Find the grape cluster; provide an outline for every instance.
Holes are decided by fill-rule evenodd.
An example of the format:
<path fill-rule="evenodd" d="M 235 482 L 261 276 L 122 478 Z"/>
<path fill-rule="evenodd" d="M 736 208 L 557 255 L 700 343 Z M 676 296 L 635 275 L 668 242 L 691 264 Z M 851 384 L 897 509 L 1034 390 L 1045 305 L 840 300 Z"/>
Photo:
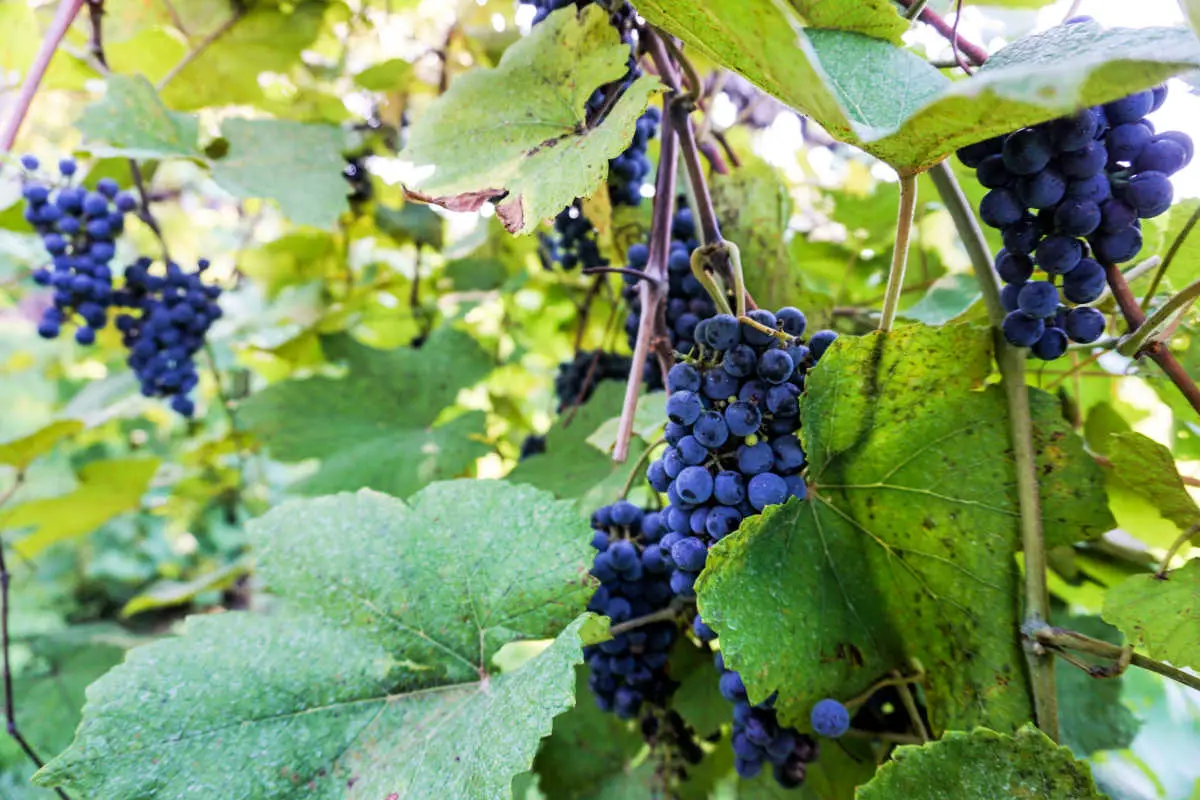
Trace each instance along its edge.
<path fill-rule="evenodd" d="M 691 272 L 691 254 L 699 244 L 696 238 L 696 227 L 691 210 L 685 206 L 677 211 L 673 219 L 672 238 L 668 260 L 668 292 L 666 308 L 666 319 L 673 349 L 684 354 L 691 352 L 696 343 L 696 332 L 699 325 L 716 314 L 716 305 L 703 286 Z M 623 296 L 630 310 L 624 324 L 630 349 L 635 348 L 641 316 L 641 303 L 636 279 L 626 275 Z M 628 253 L 629 269 L 644 271 L 650 258 L 648 244 L 639 243 L 630 247 Z M 656 375 L 659 371 L 657 365 L 648 362 L 646 378 L 650 378 L 651 366 Z"/>
<path fill-rule="evenodd" d="M 1187 135 L 1173 131 L 1159 134 L 1145 116 L 1160 107 L 1167 96 L 1165 85 L 1100 106 L 963 148 L 957 153 L 963 164 L 975 169 L 978 181 L 990 190 L 980 202 L 980 216 L 986 224 L 1001 230 L 1004 246 L 996 258 L 996 270 L 1005 284 L 1001 297 L 1007 314 L 1002 327 L 1007 341 L 1018 347 L 1031 347 L 1035 356 L 1048 361 L 1064 355 L 1070 341 L 1088 344 L 1102 336 L 1107 320 L 1099 310 L 1084 305 L 1098 300 L 1106 285 L 1105 264 L 1119 264 L 1133 259 L 1142 247 L 1141 220 L 1158 216 L 1170 208 L 1173 192 L 1169 176 L 1191 161 L 1194 146 Z M 1046 279 L 1032 280 L 1035 270 L 1045 273 Z"/>
<path fill-rule="evenodd" d="M 554 233 L 543 233 L 539 235 L 540 242 L 539 255 L 544 269 L 552 269 L 556 264 L 567 270 L 573 270 L 579 267 L 586 269 L 609 265 L 608 260 L 602 256 L 593 223 L 583 214 L 581 201 L 576 200 L 554 218 Z"/>
<path fill-rule="evenodd" d="M 649 142 L 657 135 L 661 119 L 661 111 L 656 107 L 650 107 L 637 121 L 633 139 L 627 149 L 609 162 L 608 187 L 611 203 L 615 206 L 638 206 L 642 199 L 642 188 L 650 174 L 652 166 L 648 153 Z"/>
<path fill-rule="evenodd" d="M 807 458 L 796 434 L 800 426 L 798 401 L 808 372 L 837 337 L 833 331 L 821 330 L 804 340 L 808 320 L 798 309 L 787 307 L 775 313 L 760 309 L 748 314 L 762 329 L 754 328 L 725 313 L 700 322 L 695 329 L 696 353 L 675 366 L 668 375 L 669 397 L 665 438 L 669 446 L 646 474 L 653 489 L 667 494 L 669 504 L 660 516 L 668 532 L 658 542 L 674 566 L 669 583 L 674 594 L 690 598 L 712 544 L 737 530 L 743 520 L 791 497 L 806 498 L 807 488 L 802 473 Z M 803 781 L 807 764 L 817 756 L 814 743 L 797 732 L 779 725 L 770 703 L 750 707 L 739 674 L 726 670 L 718 655 L 721 693 L 735 703 L 733 743 L 739 775 L 751 779 L 769 761 L 781 786 L 792 787 Z M 701 641 L 713 641 L 715 633 L 697 616 L 692 630 Z"/>
<path fill-rule="evenodd" d="M 720 673 L 719 688 L 723 697 L 733 704 L 732 746 L 735 756 L 735 768 L 741 778 L 750 779 L 758 775 L 766 763 L 770 763 L 777 783 L 786 789 L 799 787 L 806 777 L 807 765 L 817 759 L 819 752 L 818 744 L 810 737 L 780 724 L 773 707 L 774 697 L 756 705 L 750 705 L 743 681 L 737 672 L 725 669 L 722 654 L 718 651 L 714 656 L 715 666 Z"/>
<path fill-rule="evenodd" d="M 32 275 L 36 284 L 54 288 L 53 305 L 45 311 L 38 327 L 39 334 L 46 339 L 58 338 L 64 323 L 83 321 L 75 329 L 75 340 L 82 345 L 93 344 L 98 332 L 106 326 L 113 299 L 113 277 L 110 264 L 115 254 L 114 239 L 124 231 L 125 215 L 138 207 L 133 197 L 121 191 L 113 179 L 100 179 L 92 192 L 72 181 L 79 168 L 73 159 L 62 159 L 57 166 L 62 179 L 54 184 L 43 182 L 35 174 L 40 164 L 35 157 L 27 155 L 20 160 L 25 170 L 23 196 L 26 202 L 24 216 L 40 236 L 52 265 L 35 270 Z"/>
<path fill-rule="evenodd" d="M 200 277 L 210 264 L 201 259 L 195 272 L 185 273 L 176 263 L 168 263 L 165 276 L 151 274 L 151 259 L 143 258 L 125 269 L 125 287 L 115 293 L 116 302 L 130 311 L 117 317 L 116 325 L 123 335 L 123 343 L 130 351 L 128 362 L 140 382 L 143 395 L 150 397 L 171 397 L 171 408 L 185 417 L 191 417 L 196 407 L 188 395 L 199 381 L 193 356 L 203 347 L 205 335 L 213 322 L 222 315 L 216 300 L 222 292 L 218 286 L 204 284 Z"/>
<path fill-rule="evenodd" d="M 625 382 L 628 378 L 631 361 L 630 357 L 603 351 L 580 351 L 572 361 L 560 363 L 555 381 L 555 392 L 558 402 L 558 412 L 562 413 L 565 409 L 585 403 L 591 396 L 598 384 L 603 381 L 610 380 Z"/>
<path fill-rule="evenodd" d="M 590 573 L 601 582 L 587 608 L 608 617 L 614 625 L 670 607 L 673 596 L 670 580 L 671 564 L 668 553 L 659 543 L 665 531 L 661 514 L 641 508 L 622 500 L 597 510 L 592 517 L 592 545 L 597 551 Z M 671 620 L 649 624 L 617 635 L 607 641 L 584 648 L 585 659 L 590 669 L 589 683 L 601 708 L 626 719 L 634 718 L 645 703 L 662 706 L 677 686 L 667 675 L 668 652 L 678 635 L 678 626 Z"/>

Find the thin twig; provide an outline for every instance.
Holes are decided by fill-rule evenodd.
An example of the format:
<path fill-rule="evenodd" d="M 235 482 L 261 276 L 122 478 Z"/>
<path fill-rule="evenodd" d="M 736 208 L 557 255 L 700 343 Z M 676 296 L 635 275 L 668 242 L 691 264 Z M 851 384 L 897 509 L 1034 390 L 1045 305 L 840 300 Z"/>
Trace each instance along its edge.
<path fill-rule="evenodd" d="M 665 438 L 661 437 L 654 442 L 648 445 L 632 467 L 620 493 L 620 498 L 626 498 L 639 474 L 643 474 L 642 469 L 650 458 L 653 451 L 661 445 L 665 443 Z"/>
<path fill-rule="evenodd" d="M 1130 664 L 1163 676 L 1196 690 L 1200 691 L 1200 677 L 1135 652 L 1128 646 L 1117 645 L 1073 631 L 1049 626 L 1044 626 L 1026 630 L 1026 637 L 1032 639 L 1041 646 L 1057 650 L 1071 650 L 1113 660 L 1121 664 Z M 1086 670 L 1095 677 L 1117 677 L 1123 670 L 1107 670 L 1097 671 L 1093 669 Z"/>
<path fill-rule="evenodd" d="M 1156 575 L 1157 579 L 1166 580 L 1170 565 L 1174 557 L 1200 530 L 1200 523 L 1192 525 L 1179 536 L 1172 544 L 1163 559 L 1160 567 Z"/>
<path fill-rule="evenodd" d="M 85 0 L 60 0 L 59 6 L 34 59 L 24 79 L 9 116 L 0 130 L 0 152 L 10 152 L 14 144 L 19 130 L 29 110 L 33 99 L 55 53 L 83 4 Z"/>
<path fill-rule="evenodd" d="M 658 622 L 671 621 L 677 618 L 683 610 L 692 604 L 694 600 L 685 600 L 677 596 L 668 607 L 652 613 L 626 621 L 610 627 L 609 634 L 614 637 L 623 633 Z"/>
<path fill-rule="evenodd" d="M 155 88 L 160 92 L 197 58 L 238 23 L 243 17 L 245 13 L 244 7 L 239 3 L 235 5 L 234 12 L 224 23 L 205 37 L 196 47 L 192 49 L 158 81 Z"/>
<path fill-rule="evenodd" d="M 11 642 L 9 624 L 10 603 L 9 599 L 11 576 L 8 571 L 2 541 L 0 541 L 0 644 L 3 650 L 3 675 L 6 730 L 25 754 L 39 769 L 44 766 L 44 762 L 20 732 L 17 723 L 15 697 L 11 664 Z M 7 504 L 24 484 L 25 474 L 23 470 L 18 472 L 12 485 L 0 498 L 0 508 Z M 55 788 L 55 793 L 63 800 L 71 800 L 62 788 Z"/>
<path fill-rule="evenodd" d="M 1182 313 L 1200 297 L 1200 279 L 1193 282 L 1170 298 L 1141 323 L 1137 328 L 1126 335 L 1116 348 L 1119 354 L 1129 357 L 1134 357 L 1149 345 L 1156 334 L 1164 329 L 1173 318 Z"/>
<path fill-rule="evenodd" d="M 966 75 L 971 76 L 973 72 L 960 53 L 958 28 L 962 17 L 962 0 L 957 0 L 956 5 L 956 15 L 951 32 L 950 41 L 952 48 L 952 55 L 956 62 Z"/>
<path fill-rule="evenodd" d="M 1200 203 L 1183 226 L 1179 234 L 1172 242 L 1165 256 L 1161 262 L 1141 303 L 1141 308 L 1145 311 L 1149 306 L 1167 270 L 1187 239 L 1193 229 L 1200 220 Z"/>
<path fill-rule="evenodd" d="M 583 340 L 590 316 L 591 308 L 597 296 L 604 281 L 603 277 L 598 276 L 589 287 L 579 311 L 577 324 L 573 347 L 574 356 L 578 356 L 581 351 Z"/>
<path fill-rule="evenodd" d="M 981 65 L 987 60 L 988 55 L 985 49 L 966 40 L 956 32 L 953 26 L 933 10 L 927 7 L 920 12 L 918 19 L 928 24 L 949 41 L 953 42 L 955 47 L 963 53 L 974 65 Z M 908 9 L 914 4 L 915 0 L 897 0 Z"/>
<path fill-rule="evenodd" d="M 903 15 L 906 19 L 911 20 L 915 19 L 925 8 L 929 0 L 916 0 L 909 7 Z"/>
<path fill-rule="evenodd" d="M 582 274 L 589 275 L 618 274 L 628 276 L 640 281 L 649 281 L 654 279 L 642 271 L 630 268 L 614 267 L 590 267 L 582 270 Z"/>
<path fill-rule="evenodd" d="M 899 182 L 900 196 L 897 224 L 893 254 L 878 330 L 885 333 L 891 330 L 897 312 L 906 271 L 910 236 L 914 218 L 917 196 L 917 180 L 915 175 L 902 175 Z"/>
<path fill-rule="evenodd" d="M 1163 342 L 1155 342 L 1144 351 L 1166 374 L 1197 413 L 1200 414 L 1200 389 Z M 1111 263 L 1104 263 L 1108 285 L 1121 310 L 1129 329 L 1133 330 L 1141 326 L 1145 321 L 1145 316 L 1133 295 L 1119 267 Z"/>
<path fill-rule="evenodd" d="M 653 211 L 649 258 L 646 271 L 654 280 L 640 282 L 641 316 L 613 456 L 614 461 L 623 462 L 627 459 L 644 369 L 656 331 L 662 324 L 658 310 L 664 296 L 663 287 L 667 278 L 667 264 L 672 232 L 678 160 L 678 139 L 674 125 L 665 125 L 661 134 L 660 156 Z M 669 118 L 675 94 L 671 92 L 664 96 L 663 118 Z"/>
<path fill-rule="evenodd" d="M 923 743 L 927 743 L 931 738 L 928 730 L 920 714 L 913 695 L 906 680 L 895 685 L 915 731 Z M 899 671 L 892 671 L 896 677 L 903 677 Z"/>
<path fill-rule="evenodd" d="M 977 281 L 984 296 L 995 333 L 997 356 L 1009 409 L 1010 432 L 1017 482 L 1022 543 L 1025 559 L 1025 612 L 1027 625 L 1044 625 L 1049 623 L 1050 615 L 1047 568 L 1036 466 L 1032 438 L 1032 419 L 1025 376 L 1026 350 L 1009 346 L 998 330 L 1005 313 L 1000 302 L 998 278 L 992 265 L 990 251 L 969 204 L 947 165 L 943 162 L 931 170 L 934 183 L 948 209 L 970 257 Z M 1038 727 L 1055 742 L 1060 737 L 1052 656 L 1042 648 L 1029 647 L 1026 651 Z"/>
<path fill-rule="evenodd" d="M 845 736 L 849 738 L 875 740 L 893 744 L 910 745 L 920 745 L 924 743 L 919 736 L 909 734 L 886 732 L 866 731 L 852 728 L 846 731 Z"/>

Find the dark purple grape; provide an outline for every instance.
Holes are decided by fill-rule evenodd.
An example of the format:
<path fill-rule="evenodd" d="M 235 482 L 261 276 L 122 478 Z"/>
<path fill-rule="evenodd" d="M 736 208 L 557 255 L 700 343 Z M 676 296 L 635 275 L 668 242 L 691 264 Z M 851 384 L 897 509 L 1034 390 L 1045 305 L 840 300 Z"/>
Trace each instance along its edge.
<path fill-rule="evenodd" d="M 1032 318 L 1020 311 L 1013 311 L 1008 314 L 1003 321 L 1002 330 L 1007 341 L 1011 344 L 1018 347 L 1032 347 L 1041 337 L 1044 332 L 1045 326 L 1042 319 Z"/>

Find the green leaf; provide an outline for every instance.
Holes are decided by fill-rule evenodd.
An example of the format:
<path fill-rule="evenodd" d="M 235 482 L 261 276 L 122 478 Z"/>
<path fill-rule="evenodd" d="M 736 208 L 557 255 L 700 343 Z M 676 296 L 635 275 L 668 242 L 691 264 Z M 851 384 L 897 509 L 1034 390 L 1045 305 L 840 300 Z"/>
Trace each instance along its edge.
<path fill-rule="evenodd" d="M 935 281 L 924 296 L 917 302 L 900 312 L 901 317 L 931 325 L 943 325 L 965 314 L 981 296 L 977 282 L 973 275 L 957 273 L 944 276 Z"/>
<path fill-rule="evenodd" d="M 710 186 L 712 197 L 725 237 L 739 245 L 747 289 L 762 308 L 777 308 L 794 302 L 796 277 L 785 240 L 793 205 L 788 188 L 781 178 L 779 172 L 763 162 L 756 159 L 727 175 L 713 175 Z"/>
<path fill-rule="evenodd" d="M 251 565 L 244 561 L 227 565 L 187 581 L 180 581 L 164 579 L 156 582 L 129 600 L 121 610 L 120 616 L 126 618 L 151 610 L 180 606 L 193 601 L 197 595 L 204 592 L 229 588 L 241 577 L 247 575 L 251 569 Z"/>
<path fill-rule="evenodd" d="M 802 433 L 809 460 L 810 500 L 792 502 L 744 522 L 738 533 L 716 544 L 698 584 L 699 606 L 704 620 L 719 631 L 727 665 L 741 673 L 754 702 L 778 691 L 777 708 L 783 721 L 808 730 L 811 705 L 822 697 L 851 698 L 893 669 L 906 669 L 913 657 L 927 670 L 925 687 L 931 721 L 936 731 L 984 724 L 1003 729 L 1016 729 L 1031 714 L 1017 630 L 1019 515 L 1004 392 L 985 383 L 992 369 L 990 332 L 962 326 L 934 329 L 912 325 L 891 333 L 839 340 L 809 376 L 802 412 Z M 1098 535 L 1112 527 L 1104 499 L 1101 473 L 1059 414 L 1056 402 L 1041 392 L 1031 392 L 1044 526 L 1053 546 Z"/>
<path fill-rule="evenodd" d="M 666 394 L 662 392 L 653 392 L 639 397 L 633 420 L 633 433 L 644 441 L 652 441 L 664 426 L 666 418 Z M 608 419 L 586 438 L 588 443 L 606 455 L 611 455 L 618 436 L 620 421 L 620 416 Z"/>
<path fill-rule="evenodd" d="M 1167 448 L 1146 436 L 1135 433 L 1111 435 L 1107 449 L 1114 477 L 1125 487 L 1153 505 L 1163 517 L 1172 520 L 1182 531 L 1200 523 L 1200 509 L 1187 491 L 1176 467 L 1174 458 Z"/>
<path fill-rule="evenodd" d="M 75 435 L 84 429 L 83 423 L 74 419 L 55 421 L 26 436 L 0 444 L 0 464 L 13 467 L 23 472 L 37 458 L 53 449 L 58 443 Z"/>
<path fill-rule="evenodd" d="M 1169 662 L 1176 666 L 1200 670 L 1200 560 L 1191 560 L 1179 569 L 1168 572 L 1164 578 L 1151 575 L 1133 577 L 1108 591 L 1102 613 L 1104 619 L 1119 629 L 1136 646 L 1143 648 L 1153 658 Z"/>
<path fill-rule="evenodd" d="M 348 196 L 349 187 L 342 174 L 344 163 L 340 154 L 343 147 L 343 135 L 338 128 L 328 125 L 264 119 L 230 119 L 222 124 L 222 133 L 229 143 L 229 153 L 212 165 L 213 178 L 221 187 L 238 197 L 271 199 L 277 201 L 284 215 L 297 224 L 331 229 L 341 214 L 349 209 Z"/>
<path fill-rule="evenodd" d="M 263 73 L 287 74 L 300 61 L 302 53 L 320 34 L 328 4 L 327 0 L 302 0 L 294 4 L 256 3 L 177 74 L 162 91 L 163 100 L 171 109 L 190 110 L 213 106 L 262 104 L 266 98 L 258 77 Z M 225 3 L 226 11 L 218 17 L 209 8 L 195 9 L 197 27 L 210 33 L 225 25 L 233 6 Z"/>
<path fill-rule="evenodd" d="M 1200 233 L 1193 225 L 1179 246 L 1164 277 L 1164 285 L 1159 288 L 1179 290 L 1200 277 Z M 1200 209 L 1200 200 L 1189 198 L 1175 204 L 1168 213 L 1166 231 L 1164 235 L 1164 241 L 1169 247 L 1184 235 L 1184 231 L 1191 219 Z"/>
<path fill-rule="evenodd" d="M 980 728 L 970 733 L 948 732 L 943 739 L 921 746 L 908 745 L 897 748 L 891 761 L 882 765 L 874 779 L 857 793 L 859 800 L 933 800 L 944 796 L 947 788 L 952 786 L 956 796 L 993 800 L 1035 798 L 1039 800 L 1106 800 L 1095 785 L 1087 764 L 1074 760 L 1068 748 L 1059 746 L 1038 730 L 1028 726 L 1011 736 Z"/>
<path fill-rule="evenodd" d="M 0 525 L 5 530 L 32 528 L 33 532 L 15 543 L 16 552 L 23 558 L 32 558 L 53 544 L 87 534 L 120 514 L 137 509 L 160 463 L 158 459 L 129 458 L 94 461 L 84 466 L 78 473 L 79 486 L 73 492 L 61 496 L 29 501 L 13 507 L 0 516 Z"/>
<path fill-rule="evenodd" d="M 1181 8 L 1183 9 L 1191 26 L 1196 33 L 1200 36 L 1200 0 L 1179 0 Z M 1197 785 L 1200 786 L 1200 781 Z"/>
<path fill-rule="evenodd" d="M 121 800 L 150 797 L 295 798 L 297 791 L 314 798 L 507 798 L 512 778 L 530 767 L 540 739 L 551 732 L 551 719 L 571 706 L 582 644 L 596 641 L 603 627 L 588 614 L 574 620 L 591 593 L 586 576 L 587 527 L 570 506 L 531 488 L 484 481 L 436 483 L 406 503 L 371 491 L 286 503 L 249 525 L 265 581 L 280 597 L 270 616 L 236 612 L 188 619 L 185 635 L 134 649 L 124 664 L 91 687 L 76 742 L 38 774 L 37 781 L 82 796 Z M 515 671 L 494 675 L 491 658 L 505 643 L 557 635 L 553 645 Z"/>
<path fill-rule="evenodd" d="M 593 507 L 613 501 L 634 463 L 644 450 L 645 445 L 635 438 L 631 443 L 629 458 L 626 464 L 618 464 L 589 444 L 586 440 L 599 426 L 619 413 L 624 394 L 624 385 L 614 381 L 599 382 L 592 396 L 569 421 L 561 420 L 547 433 L 546 453 L 521 460 L 508 476 L 510 482 L 528 484 L 553 492 L 557 497 L 579 499 L 580 506 L 590 513 Z"/>
<path fill-rule="evenodd" d="M 403 91 L 411 81 L 413 74 L 413 66 L 410 62 L 397 58 L 392 58 L 378 63 L 366 68 L 354 76 L 354 82 L 361 87 L 370 91 L 394 92 Z"/>
<path fill-rule="evenodd" d="M 346 361 L 349 371 L 343 380 L 321 377 L 278 383 L 251 397 L 240 408 L 240 416 L 281 461 L 322 458 L 320 469 L 297 488 L 304 493 L 323 494 L 366 487 L 404 498 L 430 482 L 458 476 L 489 450 L 478 438 L 484 433 L 484 413 L 471 411 L 440 425 L 434 424 L 445 407 L 452 405 L 459 390 L 474 385 L 490 371 L 493 363 L 468 334 L 445 326 L 435 331 L 421 349 L 373 350 L 343 335 L 323 341 L 328 359 Z"/>
<path fill-rule="evenodd" d="M 493 291 L 503 286 L 508 277 L 508 271 L 503 261 L 492 257 L 468 257 L 449 262 L 443 270 L 444 277 L 449 280 L 456 291 Z"/>
<path fill-rule="evenodd" d="M 508 48 L 496 69 L 477 69 L 460 76 L 411 128 L 408 146 L 400 155 L 414 166 L 406 188 L 413 197 L 458 211 L 476 210 L 489 200 L 498 200 L 497 213 L 511 233 L 528 233 L 579 197 L 589 195 L 605 180 L 609 161 L 629 146 L 636 123 L 660 83 L 645 75 L 628 87 L 601 124 L 588 128 L 585 105 L 593 90 L 625 74 L 629 50 L 601 7 L 589 6 L 577 15 L 566 11 L 552 15 L 531 33 Z"/>
<path fill-rule="evenodd" d="M 316 281 L 333 274 L 344 273 L 348 268 L 333 235 L 325 230 L 303 229 L 293 231 L 256 249 L 244 251 L 239 259 L 239 268 L 265 288 L 268 297 L 274 298 L 284 289 L 290 286 Z"/>
<path fill-rule="evenodd" d="M 624 772 L 628 764 L 643 747 L 642 738 L 627 722 L 597 707 L 594 694 L 587 684 L 588 669 L 580 666 L 577 670 L 575 707 L 555 718 L 551 736 L 543 740 L 534 763 L 534 768 L 538 775 L 540 788 L 550 797 L 565 800 L 591 797 L 594 791 L 615 775 Z"/>
<path fill-rule="evenodd" d="M 1061 743 L 1069 747 L 1080 758 L 1102 750 L 1117 750 L 1127 748 L 1134 739 L 1141 722 L 1121 700 L 1124 683 L 1124 676 L 1098 680 L 1060 657 L 1054 661 L 1056 687 L 1059 699 Z M 1055 615 L 1055 624 L 1114 644 L 1122 644 L 1122 638 L 1118 631 L 1105 623 L 1098 616 Z"/>
<path fill-rule="evenodd" d="M 682 642 L 671 651 L 669 673 L 680 685 L 672 698 L 672 708 L 680 713 L 684 720 L 693 727 L 701 738 L 718 732 L 721 726 L 729 722 L 732 705 L 720 694 L 718 685 L 719 675 L 714 666 L 712 654 L 707 650 L 691 646 L 686 642 Z"/>
<path fill-rule="evenodd" d="M 198 147 L 199 128 L 197 117 L 169 111 L 163 104 L 153 86 L 144 77 L 113 74 L 106 79 L 107 90 L 104 97 L 85 108 L 78 122 L 78 127 L 84 138 L 86 146 L 95 154 L 105 156 L 123 156 L 136 159 L 159 158 L 175 156 L 198 159 L 205 157 Z"/>
<path fill-rule="evenodd" d="M 1107 102 L 1151 86 L 1177 73 L 1200 66 L 1200 44 L 1192 32 L 1181 28 L 1111 29 L 1085 24 L 1064 26 L 1020 40 L 995 54 L 971 79 L 952 82 L 916 54 L 858 33 L 802 27 L 780 0 L 641 0 L 638 12 L 719 64 L 740 73 L 768 93 L 813 118 L 840 140 L 855 144 L 904 173 L 916 173 L 940 161 L 961 146 L 1069 113 L 1079 107 Z"/>
<path fill-rule="evenodd" d="M 443 246 L 444 238 L 444 219 L 428 206 L 415 203 L 406 203 L 399 209 L 381 205 L 376 208 L 375 219 L 378 228 L 398 242 L 410 242 L 418 246 L 426 245 L 440 250 Z"/>
<path fill-rule="evenodd" d="M 860 33 L 870 37 L 889 41 L 897 45 L 901 43 L 901 35 L 908 30 L 910 23 L 900 15 L 897 5 L 887 0 L 798 0 L 789 0 L 790 4 L 806 27 L 821 28 Z"/>

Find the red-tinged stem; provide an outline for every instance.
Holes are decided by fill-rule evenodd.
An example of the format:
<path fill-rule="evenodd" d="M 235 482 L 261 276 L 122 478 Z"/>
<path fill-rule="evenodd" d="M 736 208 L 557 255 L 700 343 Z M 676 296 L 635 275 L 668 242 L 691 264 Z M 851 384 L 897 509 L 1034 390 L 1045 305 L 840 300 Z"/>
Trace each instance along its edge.
<path fill-rule="evenodd" d="M 6 152 L 11 151 L 20 128 L 28 112 L 38 88 L 60 43 L 84 4 L 85 0 L 61 0 L 54 17 L 21 87 L 11 112 L 0 131 L 0 151 Z"/>
<path fill-rule="evenodd" d="M 634 420 L 645 366 L 654 340 L 658 337 L 663 317 L 658 313 L 667 283 L 667 267 L 672 231 L 677 178 L 678 140 L 674 126 L 664 125 L 661 138 L 660 156 L 653 210 L 649 257 L 646 272 L 650 279 L 642 281 L 640 287 L 641 316 L 613 456 L 615 461 L 624 462 L 628 457 L 630 443 L 633 433 Z M 669 119 L 676 94 L 670 91 L 664 98 L 663 119 Z"/>
<path fill-rule="evenodd" d="M 949 41 L 975 65 L 981 65 L 988 59 L 988 54 L 985 49 L 968 41 L 958 34 L 954 26 L 930 8 L 926 7 L 920 12 L 918 19 L 934 28 L 940 34 Z M 906 7 L 911 6 L 915 0 L 897 0 Z"/>
<path fill-rule="evenodd" d="M 1197 413 L 1200 414 L 1200 388 L 1170 351 L 1165 342 L 1154 342 L 1142 351 L 1159 366 Z M 1108 284 L 1130 331 L 1136 331 L 1145 321 L 1146 317 L 1119 267 L 1110 263 L 1104 263 Z"/>

